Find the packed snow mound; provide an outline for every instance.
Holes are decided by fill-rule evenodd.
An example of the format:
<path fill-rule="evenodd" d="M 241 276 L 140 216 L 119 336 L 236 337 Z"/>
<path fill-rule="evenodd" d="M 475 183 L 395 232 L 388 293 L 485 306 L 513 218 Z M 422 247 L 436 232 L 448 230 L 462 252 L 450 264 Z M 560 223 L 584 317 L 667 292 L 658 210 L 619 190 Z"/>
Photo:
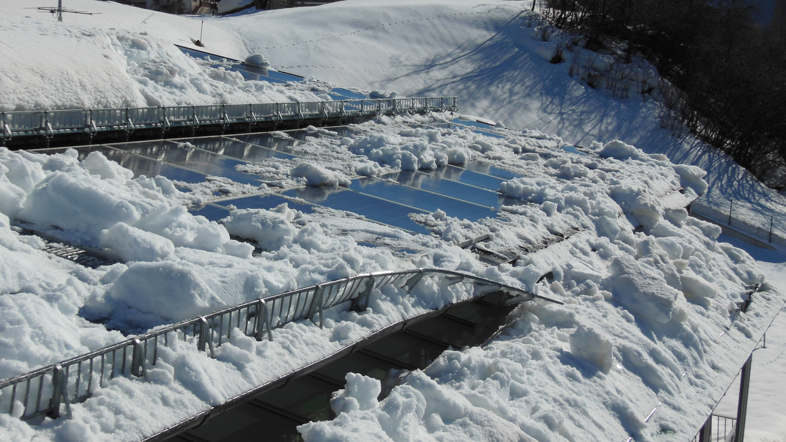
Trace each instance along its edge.
<path fill-rule="evenodd" d="M 101 247 L 111 249 L 121 257 L 123 261 L 160 261 L 174 254 L 175 247 L 172 241 L 168 239 L 155 234 L 127 225 L 121 221 L 110 228 L 101 232 L 99 240 Z"/>
<path fill-rule="evenodd" d="M 293 168 L 290 172 L 292 176 L 297 177 L 305 178 L 308 185 L 315 187 L 326 186 L 328 187 L 349 186 L 350 180 L 340 172 L 331 171 L 317 164 L 303 163 Z"/>
<path fill-rule="evenodd" d="M 346 385 L 345 389 L 334 392 L 330 402 L 331 408 L 337 415 L 343 412 L 348 412 L 356 410 L 368 410 L 376 407 L 378 404 L 377 398 L 381 392 L 381 384 L 379 380 L 354 373 L 347 373 L 346 377 Z"/>
<path fill-rule="evenodd" d="M 108 295 L 112 300 L 121 301 L 126 305 L 144 314 L 154 314 L 169 320 L 176 321 L 195 317 L 214 309 L 224 303 L 210 288 L 202 279 L 196 271 L 173 262 L 163 262 L 161 263 L 136 263 L 131 265 L 114 283 Z"/>
<path fill-rule="evenodd" d="M 646 157 L 646 154 L 642 150 L 638 149 L 634 146 L 625 143 L 619 140 L 615 140 L 605 144 L 598 153 L 600 156 L 608 158 L 613 158 L 621 160 L 631 159 L 638 160 Z"/>
<path fill-rule="evenodd" d="M 258 209 L 236 210 L 232 211 L 228 220 L 223 221 L 224 226 L 230 234 L 255 241 L 267 250 L 276 250 L 286 245 L 290 245 L 298 230 L 291 224 L 295 217 L 294 211 L 288 208 L 287 204 L 283 204 L 270 211 Z"/>

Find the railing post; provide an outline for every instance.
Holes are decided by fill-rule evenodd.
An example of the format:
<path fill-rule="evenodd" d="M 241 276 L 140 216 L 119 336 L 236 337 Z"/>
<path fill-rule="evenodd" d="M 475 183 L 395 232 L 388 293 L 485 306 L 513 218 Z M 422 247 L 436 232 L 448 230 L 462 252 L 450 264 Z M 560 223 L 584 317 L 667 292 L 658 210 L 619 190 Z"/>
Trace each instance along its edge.
<path fill-rule="evenodd" d="M 132 376 L 138 377 L 142 374 L 140 371 L 142 364 L 143 357 L 142 352 L 143 350 L 139 339 L 134 339 L 133 342 L 131 372 Z"/>
<path fill-rule="evenodd" d="M 730 202 L 730 208 L 728 221 L 728 225 L 731 226 L 732 220 L 733 203 L 733 199 L 731 199 Z"/>
<path fill-rule="evenodd" d="M 198 341 L 198 348 L 201 352 L 206 350 L 206 343 L 209 348 L 210 352 L 210 356 L 215 359 L 215 353 L 212 341 L 212 339 L 209 335 L 210 328 L 207 319 L 203 316 L 199 317 L 200 325 L 200 333 Z"/>
<path fill-rule="evenodd" d="M 65 372 L 60 364 L 54 366 L 53 377 L 53 390 L 51 402 L 51 409 L 48 414 L 51 418 L 55 419 L 60 417 L 60 412 L 61 398 L 65 402 L 66 408 L 67 418 L 71 420 L 72 416 L 69 397 L 67 391 L 67 380 Z"/>
<path fill-rule="evenodd" d="M 735 431 L 734 442 L 743 442 L 746 419 L 749 388 L 752 364 L 752 354 L 751 354 L 742 369 L 740 379 L 740 389 L 738 403 L 737 419 Z"/>
<path fill-rule="evenodd" d="M 264 299 L 259 299 L 259 306 L 257 307 L 258 313 L 257 311 L 258 318 L 257 322 L 256 339 L 261 341 L 262 335 L 262 326 L 265 325 L 266 327 L 269 340 L 272 341 L 272 333 L 270 324 L 268 314 L 266 303 Z"/>
<path fill-rule="evenodd" d="M 13 134 L 7 123 L 7 119 L 6 114 L 4 111 L 2 114 L 2 132 L 3 130 L 2 139 L 2 145 L 4 146 L 6 141 L 6 137 L 9 141 L 13 138 Z"/>

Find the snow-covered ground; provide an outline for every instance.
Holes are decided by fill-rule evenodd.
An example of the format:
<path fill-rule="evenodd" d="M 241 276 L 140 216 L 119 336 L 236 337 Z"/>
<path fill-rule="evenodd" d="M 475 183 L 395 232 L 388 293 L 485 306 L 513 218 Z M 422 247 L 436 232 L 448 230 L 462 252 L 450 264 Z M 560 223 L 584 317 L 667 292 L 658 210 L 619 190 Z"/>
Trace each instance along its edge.
<path fill-rule="evenodd" d="M 766 308 L 779 305 L 776 295 L 763 294 L 746 321 L 736 320 L 722 340 L 715 338 L 730 322 L 727 306 L 763 276 L 747 255 L 713 240 L 719 230 L 664 207 L 658 199 L 678 186 L 703 191 L 691 169 L 671 166 L 656 154 L 708 169 L 705 203 L 722 212 L 730 198 L 740 200 L 738 217 L 750 219 L 767 210 L 783 213 L 783 200 L 722 156 L 660 128 L 657 89 L 641 94 L 657 81 L 644 63 L 631 68 L 627 98 L 615 98 L 607 89 L 591 87 L 570 72 L 584 51 L 565 51 L 566 63 L 549 64 L 557 46 L 572 39 L 543 33 L 525 1 L 405 1 L 349 0 L 326 6 L 205 19 L 202 40 L 207 51 L 238 59 L 261 53 L 275 67 L 345 87 L 409 95 L 458 95 L 462 113 L 481 116 L 525 132 L 504 140 L 445 129 L 432 134 L 407 127 L 429 121 L 382 121 L 364 126 L 353 139 L 310 142 L 310 154 L 324 166 L 269 162 L 247 168 L 286 185 L 339 185 L 357 176 L 481 159 L 530 176 L 503 184 L 501 191 L 533 204 L 510 211 L 510 232 L 494 222 L 466 223 L 439 212 L 418 219 L 435 233 L 430 239 L 331 212 L 313 216 L 282 207 L 274 212 L 237 213 L 223 226 L 189 215 L 181 205 L 209 197 L 211 187 L 181 193 L 165 178 L 136 178 L 96 154 L 81 162 L 69 152 L 51 157 L 4 152 L 0 198 L 3 281 L 0 379 L 121 340 L 122 336 L 84 318 L 135 331 L 269 294 L 367 271 L 434 266 L 468 271 L 568 300 L 566 307 L 521 307 L 516 325 L 485 348 L 445 354 L 426 375 L 416 374 L 381 406 L 348 388 L 338 420 L 304 428 L 312 440 L 361 429 L 369 437 L 459 438 L 483 434 L 490 439 L 582 440 L 673 437 L 680 441 L 692 435 L 685 424 L 706 415 L 754 344 Z M 256 102 L 324 99 L 323 86 L 244 82 L 238 74 L 206 66 L 175 49 L 199 37 L 200 19 L 170 16 L 107 2 L 71 0 L 64 6 L 102 15 L 67 15 L 61 24 L 17 1 L 0 0 L 0 110 Z M 466 296 L 466 289 L 430 286 L 409 298 L 400 293 L 384 293 L 366 316 L 333 312 L 335 325 L 320 333 L 303 325 L 285 329 L 273 344 L 242 340 L 221 347 L 219 361 L 210 361 L 184 347 L 173 349 L 148 383 L 120 380 L 75 409 L 74 421 L 49 421 L 36 431 L 15 419 L 0 415 L 3 436 L 10 439 L 51 438 L 133 439 L 170 424 L 300 362 L 282 343 L 324 353 L 404 316 Z M 585 229 L 558 254 L 519 259 L 515 267 L 486 268 L 452 243 L 489 231 L 496 247 L 568 227 Z M 30 222 L 88 245 L 115 249 L 128 263 L 92 271 L 47 257 L 34 237 L 19 236 L 9 228 L 11 220 Z M 768 389 L 753 387 L 752 405 L 777 403 L 783 395 L 770 397 L 782 368 L 777 331 L 755 357 L 754 376 Z M 769 413 L 749 413 L 749 440 L 786 440 L 778 407 L 768 406 Z M 414 261 L 383 249 L 360 246 L 347 231 L 382 237 L 423 253 Z M 772 287 L 782 287 L 783 252 L 766 255 L 752 250 Z M 583 158 L 557 149 L 563 143 L 577 143 L 628 161 Z M 231 240 L 229 234 L 250 237 L 270 250 L 260 258 L 252 258 L 250 245 Z M 274 369 L 253 362 L 289 352 Z M 610 65 L 607 56 L 588 61 L 600 71 Z M 536 283 L 552 266 L 556 281 Z M 648 424 L 642 421 L 660 401 L 664 403 Z M 657 156 L 649 157 L 613 139 L 619 139 Z M 275 234 L 252 236 L 262 225 Z M 165 289 L 171 292 L 169 302 L 156 294 Z"/>

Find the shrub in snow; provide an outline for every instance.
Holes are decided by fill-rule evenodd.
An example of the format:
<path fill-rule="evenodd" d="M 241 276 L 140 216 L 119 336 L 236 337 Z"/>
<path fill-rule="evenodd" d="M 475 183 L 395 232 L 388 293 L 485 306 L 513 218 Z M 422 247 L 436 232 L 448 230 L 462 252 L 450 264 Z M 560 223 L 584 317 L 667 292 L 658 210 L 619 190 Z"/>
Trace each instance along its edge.
<path fill-rule="evenodd" d="M 109 248 L 116 252 L 124 261 L 160 261 L 174 254 L 175 248 L 171 240 L 162 237 L 156 234 L 144 231 L 121 222 L 113 226 L 109 229 L 101 231 L 100 242 L 101 247 Z"/>

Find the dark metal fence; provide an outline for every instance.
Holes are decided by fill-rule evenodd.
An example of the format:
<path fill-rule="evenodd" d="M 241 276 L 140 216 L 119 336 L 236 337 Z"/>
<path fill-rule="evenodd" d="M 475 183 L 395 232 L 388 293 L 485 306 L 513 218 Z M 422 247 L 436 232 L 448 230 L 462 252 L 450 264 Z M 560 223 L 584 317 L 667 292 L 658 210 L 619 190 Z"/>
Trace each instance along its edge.
<path fill-rule="evenodd" d="M 712 414 L 705 425 L 699 433 L 690 442 L 733 442 L 735 439 L 736 418 Z"/>

